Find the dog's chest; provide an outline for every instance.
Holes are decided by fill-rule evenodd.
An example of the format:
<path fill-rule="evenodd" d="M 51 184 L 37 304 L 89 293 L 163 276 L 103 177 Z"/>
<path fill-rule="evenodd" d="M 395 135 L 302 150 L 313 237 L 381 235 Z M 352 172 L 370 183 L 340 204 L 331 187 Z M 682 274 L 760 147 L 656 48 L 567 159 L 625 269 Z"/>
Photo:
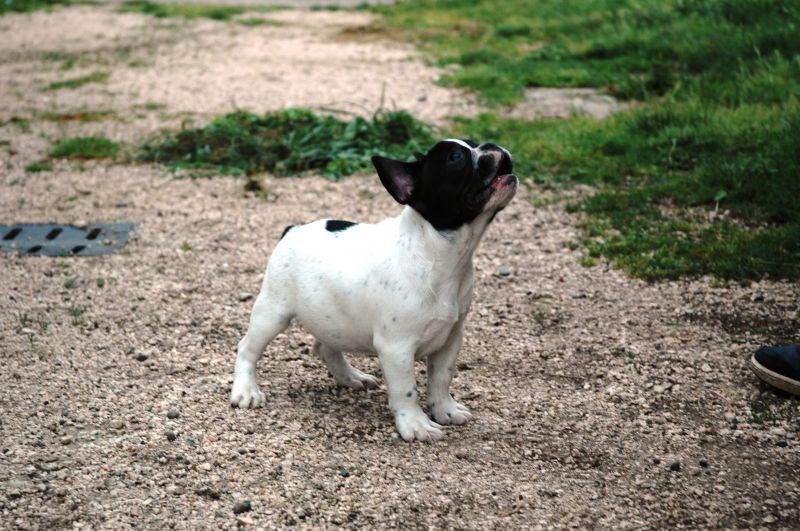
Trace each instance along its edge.
<path fill-rule="evenodd" d="M 438 350 L 445 344 L 462 316 L 468 311 L 471 292 L 471 285 L 469 286 L 459 286 L 451 292 L 446 294 L 439 294 L 436 298 L 421 306 L 420 314 L 424 316 L 425 321 L 419 333 L 419 342 L 416 357 L 420 358 Z"/>

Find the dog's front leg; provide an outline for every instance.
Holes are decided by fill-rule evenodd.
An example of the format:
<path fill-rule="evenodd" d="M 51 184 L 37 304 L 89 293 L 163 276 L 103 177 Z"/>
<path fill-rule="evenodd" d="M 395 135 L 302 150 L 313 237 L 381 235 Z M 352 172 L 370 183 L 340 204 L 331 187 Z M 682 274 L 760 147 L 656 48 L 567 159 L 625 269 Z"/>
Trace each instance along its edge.
<path fill-rule="evenodd" d="M 421 408 L 419 404 L 414 368 L 415 348 L 408 346 L 387 345 L 383 347 L 378 347 L 378 354 L 387 387 L 389 400 L 389 406 L 394 415 L 396 427 L 402 438 L 407 441 L 419 440 L 424 441 L 438 440 L 444 436 L 440 425 L 430 420 Z"/>
<path fill-rule="evenodd" d="M 463 342 L 463 330 L 464 318 L 462 318 L 455 326 L 444 346 L 437 351 L 429 355 L 427 359 L 427 373 L 428 377 L 427 398 L 434 420 L 440 424 L 463 424 L 472 419 L 472 415 L 467 407 L 453 399 L 449 391 L 449 387 L 454 374 L 457 357 Z"/>

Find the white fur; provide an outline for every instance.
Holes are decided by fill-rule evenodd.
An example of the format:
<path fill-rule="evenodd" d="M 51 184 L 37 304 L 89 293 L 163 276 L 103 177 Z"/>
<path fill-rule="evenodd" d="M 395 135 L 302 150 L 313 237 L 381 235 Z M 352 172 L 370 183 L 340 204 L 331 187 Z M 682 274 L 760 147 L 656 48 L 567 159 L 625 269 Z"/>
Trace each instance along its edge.
<path fill-rule="evenodd" d="M 462 424 L 472 419 L 470 411 L 451 397 L 449 387 L 462 341 L 464 321 L 470 306 L 474 281 L 472 256 L 499 202 L 510 200 L 513 190 L 490 200 L 485 209 L 476 219 L 454 231 L 439 232 L 411 207 L 405 207 L 399 216 L 374 224 L 358 224 L 337 232 L 327 231 L 325 219 L 292 228 L 277 245 L 269 261 L 260 293 L 255 302 L 247 335 L 239 342 L 231 404 L 240 407 L 261 407 L 266 398 L 257 386 L 255 367 L 267 344 L 294 319 L 316 338 L 315 351 L 322 357 L 337 383 L 355 389 L 377 387 L 377 379 L 352 367 L 341 352 L 377 353 L 382 368 L 397 429 L 405 440 L 434 440 L 442 437 L 441 424 Z M 434 422 L 422 410 L 418 401 L 413 361 L 425 358 L 427 363 L 427 400 Z"/>

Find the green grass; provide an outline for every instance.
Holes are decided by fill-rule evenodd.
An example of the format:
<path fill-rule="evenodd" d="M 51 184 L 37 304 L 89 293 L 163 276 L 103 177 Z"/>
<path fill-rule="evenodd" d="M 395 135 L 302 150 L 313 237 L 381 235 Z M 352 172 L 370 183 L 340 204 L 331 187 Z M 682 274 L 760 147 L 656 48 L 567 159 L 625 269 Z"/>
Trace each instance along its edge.
<path fill-rule="evenodd" d="M 110 73 L 106 72 L 95 72 L 90 74 L 66 80 L 51 83 L 47 86 L 51 90 L 70 89 L 74 89 L 90 83 L 98 83 L 106 81 L 110 77 Z"/>
<path fill-rule="evenodd" d="M 0 15 L 8 13 L 19 13 L 30 12 L 40 10 L 48 10 L 57 5 L 69 5 L 73 2 L 69 0 L 0 0 Z"/>
<path fill-rule="evenodd" d="M 106 158 L 115 157 L 119 152 L 121 148 L 119 144 L 104 137 L 90 136 L 88 137 L 80 137 L 65 139 L 58 142 L 52 149 L 50 153 L 50 157 L 80 159 Z"/>
<path fill-rule="evenodd" d="M 584 213 L 582 242 L 591 258 L 607 257 L 633 275 L 652 280 L 712 273 L 721 278 L 800 278 L 800 215 L 796 206 L 800 184 L 800 4 L 770 0 L 584 0 L 524 2 L 479 0 L 472 2 L 416 2 L 373 8 L 387 15 L 381 30 L 413 37 L 440 63 L 457 65 L 442 82 L 475 91 L 494 110 L 476 118 L 458 120 L 453 134 L 495 141 L 509 148 L 515 156 L 516 170 L 523 178 L 550 185 L 584 183 L 597 185 L 598 193 L 570 207 Z M 620 97 L 642 100 L 631 110 L 601 121 L 578 117 L 562 121 L 538 122 L 502 119 L 502 106 L 520 100 L 525 88 L 537 86 L 592 86 Z"/>
<path fill-rule="evenodd" d="M 371 171 L 371 156 L 377 154 L 406 158 L 415 150 L 425 150 L 434 142 L 431 129 L 405 112 L 378 112 L 370 119 L 356 117 L 346 122 L 332 116 L 321 116 L 305 109 L 289 109 L 260 116 L 244 112 L 236 112 L 214 120 L 206 127 L 165 133 L 143 144 L 140 155 L 141 160 L 163 163 L 175 170 L 190 170 L 193 175 L 228 174 L 240 175 L 267 172 L 282 176 L 295 175 L 314 171 L 332 179 L 362 171 Z"/>
<path fill-rule="evenodd" d="M 695 82 L 700 75 L 707 83 L 716 98 L 737 92 L 736 86 L 729 86 L 741 68 L 778 50 L 787 58 L 800 52 L 800 3 L 776 0 L 479 0 L 469 2 L 424 0 L 372 8 L 385 15 L 384 28 L 388 31 L 401 31 L 418 41 L 439 63 L 458 65 L 458 70 L 444 80 L 450 84 L 476 90 L 489 102 L 511 103 L 519 99 L 525 87 L 546 86 L 589 86 L 601 88 L 620 97 L 641 99 L 668 94 L 677 85 Z"/>
<path fill-rule="evenodd" d="M 237 22 L 242 25 L 251 27 L 258 26 L 265 26 L 276 27 L 284 25 L 281 22 L 273 20 L 263 18 L 253 17 L 243 18 L 237 19 L 236 23 Z"/>
<path fill-rule="evenodd" d="M 29 173 L 36 173 L 52 171 L 53 167 L 49 162 L 35 162 L 29 164 L 25 166 L 25 171 Z"/>
<path fill-rule="evenodd" d="M 206 18 L 223 21 L 245 12 L 245 7 L 208 4 L 159 4 L 143 0 L 130 0 L 122 4 L 119 11 L 125 13 L 139 13 L 148 14 L 160 18 L 178 17 L 191 18 Z"/>

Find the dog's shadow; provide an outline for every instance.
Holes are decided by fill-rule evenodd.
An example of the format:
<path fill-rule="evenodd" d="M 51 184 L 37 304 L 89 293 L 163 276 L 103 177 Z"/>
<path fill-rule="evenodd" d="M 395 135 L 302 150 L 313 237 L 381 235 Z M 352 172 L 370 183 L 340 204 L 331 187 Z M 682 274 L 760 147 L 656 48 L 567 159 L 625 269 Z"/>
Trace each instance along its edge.
<path fill-rule="evenodd" d="M 286 394 L 289 400 L 302 415 L 310 417 L 322 415 L 329 419 L 336 419 L 340 424 L 342 429 L 370 434 L 382 429 L 375 426 L 375 420 L 383 427 L 384 425 L 393 426 L 393 418 L 386 404 L 387 398 L 385 390 L 381 389 L 373 389 L 365 391 L 356 391 L 340 386 L 333 382 L 309 381 L 302 384 L 292 384 L 287 387 Z"/>

